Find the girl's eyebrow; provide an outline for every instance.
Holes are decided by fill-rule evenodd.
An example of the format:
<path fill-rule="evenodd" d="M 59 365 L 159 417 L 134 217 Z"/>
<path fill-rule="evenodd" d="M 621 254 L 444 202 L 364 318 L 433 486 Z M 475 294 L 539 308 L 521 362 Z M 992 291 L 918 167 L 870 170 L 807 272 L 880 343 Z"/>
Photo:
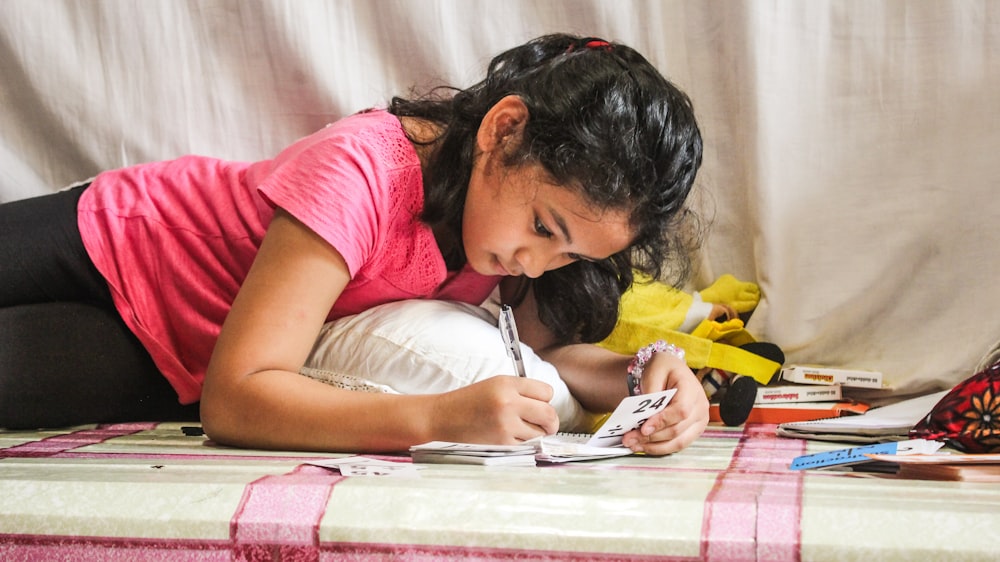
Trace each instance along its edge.
<path fill-rule="evenodd" d="M 572 237 L 568 229 L 566 222 L 559 212 L 549 206 L 548 210 L 560 232 L 568 244 L 572 244 L 573 242 Z M 594 262 L 599 261 L 598 259 L 575 253 L 574 254 L 579 260 Z"/>

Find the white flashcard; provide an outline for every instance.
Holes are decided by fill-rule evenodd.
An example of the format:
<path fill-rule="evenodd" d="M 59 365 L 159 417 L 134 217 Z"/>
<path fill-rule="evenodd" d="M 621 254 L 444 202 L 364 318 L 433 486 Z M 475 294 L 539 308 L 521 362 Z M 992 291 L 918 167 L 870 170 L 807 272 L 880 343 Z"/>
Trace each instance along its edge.
<path fill-rule="evenodd" d="M 592 446 L 608 447 L 620 445 L 624 434 L 640 427 L 649 418 L 666 407 L 677 390 L 671 389 L 663 391 L 635 396 L 625 398 L 601 427 L 586 444 Z"/>

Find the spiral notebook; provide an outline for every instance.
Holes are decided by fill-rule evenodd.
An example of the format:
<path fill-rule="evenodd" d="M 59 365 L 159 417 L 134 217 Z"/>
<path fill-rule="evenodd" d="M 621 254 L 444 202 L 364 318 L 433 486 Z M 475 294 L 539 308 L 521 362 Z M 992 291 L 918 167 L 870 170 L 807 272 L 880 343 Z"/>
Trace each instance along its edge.
<path fill-rule="evenodd" d="M 804 439 L 866 443 L 876 443 L 886 441 L 905 439 L 910 429 L 925 416 L 948 391 L 943 391 L 868 410 L 865 414 L 809 421 L 784 423 L 777 426 L 777 435 Z"/>

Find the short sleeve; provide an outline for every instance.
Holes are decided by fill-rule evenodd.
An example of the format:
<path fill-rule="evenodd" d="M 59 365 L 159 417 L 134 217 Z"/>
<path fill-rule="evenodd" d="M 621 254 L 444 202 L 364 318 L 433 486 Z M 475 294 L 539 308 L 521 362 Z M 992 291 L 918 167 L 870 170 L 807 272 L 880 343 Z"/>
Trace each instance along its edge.
<path fill-rule="evenodd" d="M 249 180 L 268 204 L 286 210 L 338 250 L 347 263 L 352 278 L 331 310 L 331 318 L 357 313 L 377 305 L 396 300 L 445 297 L 470 302 L 483 298 L 497 281 L 471 272 L 448 272 L 432 229 L 421 221 L 420 214 L 423 207 L 423 183 L 419 158 L 396 117 L 384 111 L 372 111 L 345 118 L 294 144 L 273 160 L 251 170 Z"/>
<path fill-rule="evenodd" d="M 379 209 L 384 208 L 385 190 L 379 190 L 380 180 L 374 155 L 345 131 L 338 132 L 332 125 L 304 139 L 282 152 L 273 162 L 270 172 L 262 178 L 257 190 L 271 205 L 282 208 L 330 243 L 344 258 L 353 277 L 370 258 L 378 244 Z"/>

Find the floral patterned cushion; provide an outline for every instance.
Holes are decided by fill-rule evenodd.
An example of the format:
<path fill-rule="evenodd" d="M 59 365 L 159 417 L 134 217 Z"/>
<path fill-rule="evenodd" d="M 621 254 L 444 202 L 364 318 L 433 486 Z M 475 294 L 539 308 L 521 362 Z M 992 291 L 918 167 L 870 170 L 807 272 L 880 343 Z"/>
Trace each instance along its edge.
<path fill-rule="evenodd" d="M 911 430 L 910 437 L 915 438 L 943 440 L 955 448 L 968 453 L 1000 453 L 1000 362 L 996 362 L 982 371 L 965 380 L 954 388 L 937 403 L 928 415 Z"/>

